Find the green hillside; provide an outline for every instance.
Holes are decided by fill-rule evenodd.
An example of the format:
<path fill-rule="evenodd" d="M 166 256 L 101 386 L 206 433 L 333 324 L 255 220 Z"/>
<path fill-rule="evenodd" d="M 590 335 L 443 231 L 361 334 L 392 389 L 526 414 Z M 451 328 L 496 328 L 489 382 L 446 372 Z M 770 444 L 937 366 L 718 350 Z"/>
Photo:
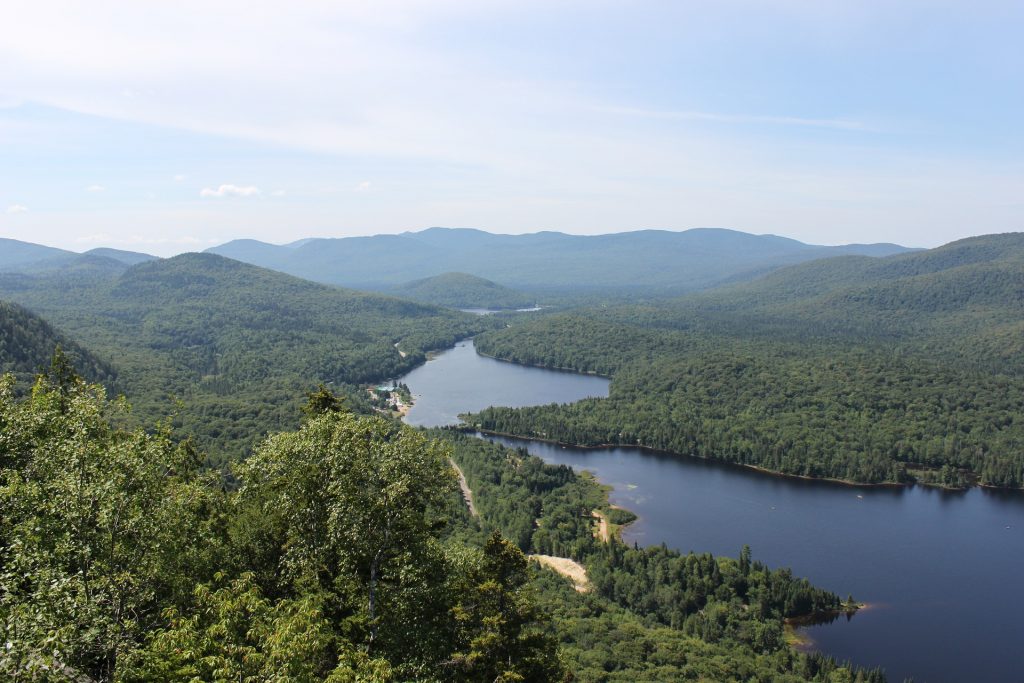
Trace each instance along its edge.
<path fill-rule="evenodd" d="M 402 374 L 424 360 L 426 350 L 444 347 L 489 325 L 477 317 L 392 298 L 320 285 L 210 254 L 187 254 L 79 280 L 67 273 L 0 278 L 0 293 L 55 322 L 79 341 L 111 360 L 119 369 L 118 388 L 129 396 L 141 417 L 150 420 L 175 410 L 171 397 L 184 400 L 188 407 L 174 422 L 184 433 L 195 434 L 213 453 L 239 455 L 265 431 L 294 426 L 296 402 L 304 390 L 321 382 L 338 385 L 374 381 Z"/>
<path fill-rule="evenodd" d="M 829 259 L 781 270 L 755 282 L 656 305 L 590 310 L 529 321 L 479 336 L 476 346 L 484 353 L 521 362 L 600 372 L 614 377 L 609 397 L 570 406 L 486 411 L 469 419 L 485 428 L 590 445 L 601 443 L 637 444 L 760 467 L 791 474 L 869 482 L 927 481 L 958 487 L 977 480 L 997 486 L 1024 487 L 1024 234 L 976 237 L 926 252 L 881 258 Z"/>
<path fill-rule="evenodd" d="M 532 307 L 535 303 L 535 299 L 524 294 L 498 284 L 487 279 L 464 273 L 445 273 L 440 275 L 413 281 L 395 287 L 387 292 L 399 297 L 425 303 L 459 309 L 472 308 L 501 309 L 514 309 Z"/>
<path fill-rule="evenodd" d="M 37 373 L 49 367 L 56 349 L 59 345 L 79 373 L 92 381 L 108 383 L 114 379 L 113 369 L 109 365 L 59 332 L 43 319 L 18 305 L 0 301 L 0 374 L 13 373 L 20 383 L 31 381 Z"/>

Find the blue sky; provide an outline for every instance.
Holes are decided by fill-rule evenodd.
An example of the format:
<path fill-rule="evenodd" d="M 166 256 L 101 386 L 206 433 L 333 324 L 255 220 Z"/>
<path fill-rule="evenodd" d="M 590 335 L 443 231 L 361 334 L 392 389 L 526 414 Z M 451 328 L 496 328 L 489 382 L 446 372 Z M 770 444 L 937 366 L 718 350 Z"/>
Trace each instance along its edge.
<path fill-rule="evenodd" d="M 516 233 L 545 229 L 599 234 L 645 228 L 725 227 L 825 244 L 886 241 L 929 247 L 972 234 L 1021 230 L 1024 189 L 1024 57 L 1024 2 L 865 1 L 565 2 L 447 0 L 289 3 L 287 11 L 220 2 L 128 3 L 38 1 L 4 9 L 0 30 L 0 235 L 78 250 L 104 245 L 170 255 L 245 236 L 280 243 L 304 237 L 402 232 L 437 225 Z"/>

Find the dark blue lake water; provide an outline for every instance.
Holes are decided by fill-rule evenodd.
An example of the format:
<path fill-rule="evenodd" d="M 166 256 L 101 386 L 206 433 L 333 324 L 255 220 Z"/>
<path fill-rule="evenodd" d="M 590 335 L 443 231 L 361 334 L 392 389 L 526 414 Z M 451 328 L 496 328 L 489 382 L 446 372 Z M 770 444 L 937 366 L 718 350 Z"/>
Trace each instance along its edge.
<path fill-rule="evenodd" d="M 508 445 L 524 447 L 547 461 L 593 471 L 602 481 L 613 486 L 612 501 L 641 515 L 624 536 L 628 543 L 665 544 L 676 549 L 736 556 L 744 544 L 751 545 L 755 557 L 774 566 L 787 566 L 821 586 L 870 604 L 851 619 L 804 629 L 817 650 L 867 666 L 883 666 L 894 683 L 912 675 L 917 683 L 1024 681 L 1019 655 L 1024 646 L 1024 575 L 1024 495 L 975 489 L 960 494 L 922 488 L 898 489 L 849 486 L 776 477 L 741 468 L 629 448 L 579 449 L 513 439 L 493 438 Z M 463 342 L 403 378 L 417 398 L 407 422 L 427 426 L 456 423 L 458 414 L 492 405 L 520 406 L 570 401 L 608 393 L 606 379 L 517 366 L 475 355 L 471 342 Z"/>

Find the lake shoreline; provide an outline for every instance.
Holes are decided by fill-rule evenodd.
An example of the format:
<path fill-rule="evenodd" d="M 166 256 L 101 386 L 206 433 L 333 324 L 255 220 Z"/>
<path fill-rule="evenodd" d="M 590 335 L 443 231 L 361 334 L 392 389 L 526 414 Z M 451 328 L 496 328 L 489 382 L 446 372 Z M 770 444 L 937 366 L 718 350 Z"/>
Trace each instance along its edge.
<path fill-rule="evenodd" d="M 583 371 L 571 368 L 519 362 L 506 359 L 479 351 L 474 345 L 474 351 L 480 356 L 500 362 L 507 363 L 518 366 L 535 368 L 552 371 L 570 373 L 580 375 L 599 377 L 611 381 L 612 377 L 595 371 Z"/>
<path fill-rule="evenodd" d="M 833 483 L 853 487 L 912 488 L 916 486 L 936 489 L 946 492 L 965 492 L 975 487 L 1002 492 L 1024 492 L 1024 487 L 1006 487 L 987 484 L 977 481 L 965 486 L 952 486 L 934 482 L 916 481 L 908 482 L 859 482 L 851 480 L 827 477 L 819 477 L 780 472 L 765 467 L 681 453 L 635 444 L 618 444 L 610 443 L 591 446 L 571 443 L 537 437 L 529 437 L 492 430 L 476 429 L 475 431 L 494 435 L 586 449 L 615 448 L 636 448 L 650 452 L 677 457 L 684 457 L 742 467 L 773 476 L 812 481 Z M 570 368 L 514 361 L 482 352 L 476 348 L 474 343 L 474 351 L 480 356 L 512 365 L 583 375 L 600 377 L 612 381 L 614 377 L 593 371 L 582 371 Z M 904 463 L 910 467 L 918 463 Z M 971 476 L 977 477 L 977 473 L 969 472 Z"/>
<path fill-rule="evenodd" d="M 1000 681 L 1018 667 L 1011 652 L 1021 602 L 1007 597 L 1005 587 L 1015 580 L 1024 550 L 1018 543 L 1024 524 L 1024 496 L 992 490 L 949 493 L 924 484 L 865 484 L 783 474 L 760 468 L 647 447 L 612 444 L 575 448 L 551 438 L 530 438 L 473 428 L 474 419 L 459 420 L 490 405 L 511 407 L 571 403 L 587 396 L 607 396 L 607 378 L 499 360 L 474 351 L 472 341 L 461 341 L 451 354 L 403 379 L 418 396 L 411 423 L 466 432 L 529 452 L 551 463 L 594 474 L 603 486 L 613 483 L 612 499 L 640 516 L 622 532 L 627 545 L 658 546 L 733 558 L 743 545 L 753 546 L 760 561 L 771 567 L 791 567 L 794 574 L 845 597 L 849 593 L 888 609 L 869 610 L 858 619 L 835 618 L 834 623 L 816 625 L 806 616 L 790 627 L 814 651 L 867 666 L 884 666 L 895 681 L 911 676 L 943 683 L 956 680 Z M 953 649 L 936 651 L 934 641 L 951 637 L 983 655 L 983 665 L 965 663 Z M 936 619 L 936 596 L 942 596 L 944 609 L 960 614 L 958 621 Z M 947 581 L 967 573 L 978 578 L 950 593 Z M 921 472 L 916 476 L 940 481 L 939 473 Z M 599 509 L 614 519 L 611 505 Z"/>
<path fill-rule="evenodd" d="M 910 489 L 915 487 L 928 488 L 950 493 L 964 493 L 975 487 L 999 492 L 1024 493 L 1024 488 L 1001 487 L 977 482 L 969 486 L 953 487 L 935 483 L 918 481 L 908 482 L 864 482 L 826 477 L 819 477 L 780 472 L 760 466 L 717 459 L 665 450 L 639 444 L 607 443 L 595 445 L 582 445 L 534 436 L 527 436 L 476 427 L 466 424 L 459 424 L 447 427 L 465 432 L 478 432 L 484 434 L 588 450 L 615 448 L 634 448 L 651 453 L 680 458 L 690 458 L 701 461 L 746 469 L 773 477 L 836 484 L 852 488 L 873 488 Z M 510 361 L 500 361 L 519 365 Z"/>
<path fill-rule="evenodd" d="M 884 488 L 897 489 L 928 485 L 916 482 L 910 483 L 889 482 L 865 483 L 841 479 L 782 473 L 758 466 L 675 452 L 637 444 L 617 444 L 613 443 L 593 445 L 574 444 L 546 438 L 509 433 L 480 428 L 465 424 L 446 427 L 467 433 L 473 432 L 489 435 L 575 448 L 586 450 L 594 450 L 614 448 L 634 448 L 650 453 L 677 458 L 691 458 L 695 460 L 754 471 L 768 476 L 788 479 L 835 484 L 853 488 Z M 1020 489 L 998 489 L 1006 491 L 1016 491 Z"/>

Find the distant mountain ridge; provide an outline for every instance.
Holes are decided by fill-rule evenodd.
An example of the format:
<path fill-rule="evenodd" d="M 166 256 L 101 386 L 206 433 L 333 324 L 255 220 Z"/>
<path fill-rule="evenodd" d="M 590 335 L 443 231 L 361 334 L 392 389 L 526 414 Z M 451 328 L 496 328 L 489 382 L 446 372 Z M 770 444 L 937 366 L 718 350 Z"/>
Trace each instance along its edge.
<path fill-rule="evenodd" d="M 37 274 L 60 270 L 92 270 L 123 271 L 129 266 L 157 259 L 157 257 L 142 253 L 109 248 L 96 248 L 82 253 L 6 238 L 0 238 L 0 272 Z"/>
<path fill-rule="evenodd" d="M 474 229 L 430 228 L 419 232 L 361 237 L 307 239 L 280 246 L 252 240 L 237 240 L 206 250 L 216 254 L 326 283 L 388 292 L 399 284 L 452 272 L 466 273 L 524 291 L 623 288 L 689 291 L 702 289 L 743 276 L 753 277 L 783 266 L 835 255 L 885 256 L 913 250 L 894 244 L 847 245 L 835 247 L 817 246 L 774 235 L 754 235 L 732 230 L 700 228 L 679 232 L 648 230 L 589 236 L 544 231 L 521 235 L 494 234 Z"/>

